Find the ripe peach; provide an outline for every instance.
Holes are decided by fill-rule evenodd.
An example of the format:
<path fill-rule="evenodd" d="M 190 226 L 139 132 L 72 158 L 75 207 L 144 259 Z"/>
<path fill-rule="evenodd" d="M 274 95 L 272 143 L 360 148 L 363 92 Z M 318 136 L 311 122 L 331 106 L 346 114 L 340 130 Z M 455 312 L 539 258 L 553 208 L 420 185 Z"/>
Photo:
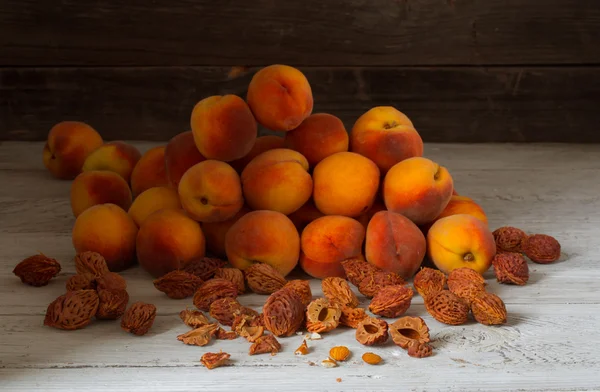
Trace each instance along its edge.
<path fill-rule="evenodd" d="M 299 152 L 305 156 L 309 163 L 310 167 L 313 167 L 326 157 L 338 152 L 348 151 L 349 137 L 343 123 L 338 117 L 325 113 L 313 114 L 307 118 L 296 128 L 286 133 L 285 138 L 286 147 Z"/>
<path fill-rule="evenodd" d="M 112 203 L 126 210 L 132 205 L 132 196 L 128 183 L 118 174 L 111 171 L 91 171 L 87 172 L 83 172 L 77 176 L 71 184 L 70 197 L 72 212 L 76 218 L 89 207 L 100 204 Z"/>
<path fill-rule="evenodd" d="M 112 141 L 101 146 L 91 153 L 86 159 L 83 166 L 83 171 L 104 170 L 112 171 L 123 177 L 128 184 L 129 184 L 132 171 L 135 166 L 141 157 L 141 154 L 137 148 L 131 145 L 121 141 Z"/>
<path fill-rule="evenodd" d="M 165 162 L 164 156 L 165 152 L 165 146 L 159 146 L 150 149 L 142 156 L 134 168 L 131 177 L 131 186 L 134 197 L 135 197 L 144 191 L 150 188 L 160 186 L 168 186 L 168 182 L 166 177 Z"/>
<path fill-rule="evenodd" d="M 87 124 L 76 121 L 63 121 L 53 126 L 49 132 L 47 141 L 43 150 L 43 163 L 53 176 L 60 179 L 73 179 L 81 172 L 84 162 L 88 156 L 92 152 L 103 144 L 103 140 L 96 130 Z"/>
<path fill-rule="evenodd" d="M 240 174 L 250 161 L 262 153 L 270 150 L 284 147 L 284 138 L 279 136 L 269 135 L 258 137 L 252 148 L 248 154 L 241 158 L 231 162 L 231 166 Z"/>
<path fill-rule="evenodd" d="M 308 163 L 305 157 L 295 151 L 288 149 L 274 149 L 264 152 L 255 158 L 246 166 L 241 175 L 244 196 L 248 205 L 255 210 L 268 210 L 277 211 L 287 215 L 299 209 L 311 197 L 313 185 L 312 179 L 308 171 Z"/>
<path fill-rule="evenodd" d="M 442 212 L 436 219 L 437 220 L 447 216 L 459 214 L 466 214 L 471 215 L 477 218 L 483 222 L 487 225 L 488 223 L 487 217 L 484 211 L 481 206 L 477 204 L 474 200 L 468 197 L 464 196 L 453 195 L 450 201 L 446 207 Z"/>
<path fill-rule="evenodd" d="M 226 95 L 222 96 L 212 96 L 204 99 L 197 103 L 193 109 L 191 116 L 191 127 L 196 146 L 201 154 L 207 159 L 230 161 L 241 158 L 250 152 L 257 136 L 257 125 L 250 109 L 243 99 L 235 95 Z"/>
<path fill-rule="evenodd" d="M 426 253 L 426 243 L 425 236 L 415 224 L 403 215 L 387 211 L 381 211 L 374 214 L 367 227 L 365 246 L 365 255 L 368 262 L 384 270 L 396 273 L 406 279 L 411 278 L 418 269 L 422 262 Z"/>
<path fill-rule="evenodd" d="M 76 252 L 93 251 L 101 254 L 105 259 L 110 270 L 114 272 L 125 270 L 134 264 L 135 258 L 136 237 L 138 229 L 131 217 L 119 206 L 110 203 L 92 206 L 81 213 L 76 220 L 72 232 L 72 241 Z"/>
<path fill-rule="evenodd" d="M 365 237 L 365 229 L 357 220 L 348 217 L 336 215 L 329 215 L 317 219 L 307 225 L 302 232 L 301 239 L 301 246 L 300 267 L 308 274 L 315 278 L 321 279 L 332 276 L 345 277 L 345 273 L 341 263 L 345 259 L 359 257 Z"/>
<path fill-rule="evenodd" d="M 182 209 L 177 191 L 172 188 L 163 186 L 150 188 L 141 193 L 133 202 L 128 211 L 128 213 L 139 228 L 145 219 L 154 212 L 163 209 Z"/>
<path fill-rule="evenodd" d="M 483 209 L 469 197 L 464 196 L 452 195 L 450 201 L 446 207 L 434 221 L 427 224 L 422 227 L 424 232 L 427 233 L 432 224 L 436 221 L 447 216 L 459 214 L 465 214 L 472 215 L 488 225 L 487 217 Z"/>
<path fill-rule="evenodd" d="M 420 157 L 414 157 L 395 164 L 385 175 L 383 189 L 385 205 L 389 211 L 399 213 L 412 220 L 415 224 L 420 225 L 433 221 L 446 207 L 452 195 L 453 181 L 448 171 L 443 167 L 428 159 Z"/>
<path fill-rule="evenodd" d="M 228 260 L 233 266 L 242 270 L 257 262 L 267 263 L 276 269 L 284 276 L 288 275 L 297 265 L 300 251 L 300 240 L 297 230 L 289 218 L 283 214 L 275 211 L 259 210 L 247 213 L 234 223 L 226 234 L 225 247 Z"/>
<path fill-rule="evenodd" d="M 206 160 L 191 167 L 182 177 L 178 187 L 178 191 L 182 206 L 189 216 L 198 221 L 205 222 L 217 222 L 230 219 L 241 209 L 244 203 L 239 175 L 229 164 L 215 160 Z"/>
<path fill-rule="evenodd" d="M 192 131 L 188 131 L 179 134 L 170 139 L 165 148 L 165 166 L 166 174 L 169 184 L 176 189 L 183 174 L 192 166 L 205 160 L 205 159 L 199 151 L 195 143 Z"/>
<path fill-rule="evenodd" d="M 138 262 L 142 268 L 156 278 L 174 270 L 182 268 L 189 262 L 201 259 L 205 256 L 205 238 L 199 223 L 187 216 L 183 210 L 173 209 L 163 209 L 150 214 L 143 222 L 138 233 L 136 243 Z"/>
<path fill-rule="evenodd" d="M 216 222 L 203 222 L 201 224 L 206 240 L 207 249 L 216 256 L 223 258 L 227 257 L 225 249 L 225 239 L 228 231 L 234 223 L 251 210 L 244 205 L 233 217 L 224 221 Z"/>
<path fill-rule="evenodd" d="M 308 224 L 317 219 L 324 216 L 315 206 L 313 201 L 309 199 L 308 201 L 297 210 L 288 216 L 292 221 L 300 234 L 303 230 Z"/>
<path fill-rule="evenodd" d="M 482 274 L 489 268 L 496 253 L 496 247 L 493 235 L 485 223 L 473 216 L 465 214 L 458 214 L 445 217 L 438 220 L 432 225 L 427 234 L 427 250 L 428 256 L 439 269 L 445 273 L 449 273 L 456 268 L 468 267 Z"/>
<path fill-rule="evenodd" d="M 407 158 L 423 156 L 423 141 L 410 120 L 405 114 L 390 106 L 379 106 L 371 109 L 362 115 L 355 123 L 351 131 L 350 137 L 351 151 L 364 155 L 374 161 L 383 173 L 387 172 L 391 167 Z"/>
<path fill-rule="evenodd" d="M 313 175 L 314 186 L 313 197 L 316 206 L 324 215 L 341 215 L 351 217 L 357 217 L 371 208 L 373 204 L 379 187 L 380 173 L 376 165 L 366 157 L 352 152 L 339 152 L 324 159 L 314 168 Z"/>
<path fill-rule="evenodd" d="M 252 78 L 248 88 L 247 101 L 257 121 L 264 127 L 273 131 L 289 131 L 297 127 L 311 114 L 313 107 L 313 99 L 311 86 L 303 73 L 299 70 L 291 66 L 275 64 L 261 69 Z"/>

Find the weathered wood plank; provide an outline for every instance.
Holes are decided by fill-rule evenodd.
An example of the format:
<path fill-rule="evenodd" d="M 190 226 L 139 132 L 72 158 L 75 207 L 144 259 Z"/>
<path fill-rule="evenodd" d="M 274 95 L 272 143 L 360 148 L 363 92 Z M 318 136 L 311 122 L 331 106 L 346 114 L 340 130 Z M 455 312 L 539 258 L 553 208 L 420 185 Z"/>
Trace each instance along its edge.
<path fill-rule="evenodd" d="M 373 106 L 391 105 L 406 113 L 412 119 L 425 142 L 600 142 L 600 134 L 596 131 L 600 118 L 597 103 L 600 99 L 600 67 L 525 68 L 318 68 L 302 68 L 311 83 L 315 100 L 314 112 L 327 112 L 340 116 L 349 131 L 358 117 Z M 195 67 L 133 68 L 0 68 L 0 140 L 44 140 L 51 126 L 65 118 L 86 121 L 98 129 L 107 140 L 121 139 L 165 141 L 176 134 L 190 128 L 189 119 L 194 103 L 208 96 L 218 94 L 236 94 L 244 97 L 255 68 L 234 77 L 229 77 L 229 68 Z"/>
<path fill-rule="evenodd" d="M 316 391 L 371 391 L 392 392 L 400 389 L 418 392 L 441 391 L 460 391 L 477 392 L 484 391 L 523 392 L 596 391 L 600 389 L 597 371 L 592 368 L 569 368 L 559 371 L 541 366 L 533 370 L 525 368 L 485 367 L 479 364 L 458 360 L 439 367 L 427 366 L 432 362 L 416 361 L 417 365 L 406 368 L 407 361 L 398 361 L 392 372 L 376 367 L 356 367 L 344 366 L 333 369 L 304 366 L 277 368 L 266 365 L 250 369 L 233 366 L 217 369 L 211 373 L 199 365 L 199 354 L 192 359 L 194 367 L 144 368 L 10 369 L 0 369 L 0 376 L 9 390 L 16 392 L 29 392 L 33 390 L 52 391 L 78 391 L 93 388 L 102 391 L 108 390 L 117 392 L 148 391 L 188 392 L 208 388 L 212 391 L 263 391 L 271 387 L 293 392 Z"/>
<path fill-rule="evenodd" d="M 0 5 L 0 65 L 245 65 L 260 65 L 283 62 L 304 65 L 418 65 L 459 64 L 543 64 L 556 63 L 587 64 L 600 62 L 600 54 L 594 45 L 600 38 L 600 8 L 595 0 L 556 0 L 534 1 L 517 0 L 459 1 L 429 0 L 413 1 L 363 0 L 338 0 L 293 2 L 284 0 L 229 1 L 191 0 L 170 0 L 116 2 L 107 0 L 63 1 L 58 4 L 27 1 L 5 0 Z"/>
<path fill-rule="evenodd" d="M 456 328 L 438 323 L 425 311 L 422 298 L 416 295 L 407 314 L 422 316 L 430 327 L 436 355 L 422 360 L 413 359 L 389 341 L 385 346 L 365 347 L 357 343 L 352 330 L 339 328 L 325 335 L 323 340 L 310 343 L 311 351 L 305 358 L 292 355 L 303 336 L 282 337 L 283 351 L 275 356 L 265 355 L 250 357 L 247 353 L 249 343 L 239 340 L 214 342 L 204 348 L 187 346 L 176 340 L 176 335 L 188 331 L 176 314 L 192 303 L 191 299 L 171 300 L 153 288 L 150 277 L 138 267 L 124 271 L 132 301 L 150 301 L 158 306 L 158 316 L 149 334 L 141 338 L 121 331 L 118 322 L 95 322 L 82 331 L 58 331 L 41 325 L 47 304 L 64 291 L 64 282 L 75 270 L 70 260 L 74 254 L 68 229 L 73 220 L 64 193 L 70 184 L 47 176 L 37 156 L 41 143 L 5 143 L 0 146 L 0 203 L 0 349 L 0 389 L 14 391 L 77 391 L 81 390 L 148 391 L 188 391 L 203 388 L 216 391 L 277 389 L 291 391 L 413 390 L 518 391 L 599 390 L 600 342 L 597 331 L 600 324 L 599 263 L 598 170 L 600 146 L 573 146 L 427 145 L 428 154 L 446 165 L 456 177 L 460 193 L 474 196 L 486 209 L 492 227 L 506 223 L 554 235 L 562 242 L 564 254 L 560 262 L 549 265 L 530 264 L 531 280 L 523 288 L 495 283 L 491 269 L 487 272 L 488 290 L 504 298 L 510 316 L 505 326 L 487 327 L 472 321 Z M 47 287 L 35 288 L 22 285 L 11 272 L 16 262 L 39 249 L 62 261 L 64 269 Z M 333 370 L 317 366 L 333 345 L 347 345 L 353 353 L 351 359 Z M 232 366 L 208 371 L 198 363 L 203 352 L 222 350 L 232 354 Z M 366 351 L 379 352 L 385 363 L 375 367 L 364 365 L 359 357 Z M 242 303 L 259 310 L 266 296 L 250 294 L 239 297 Z M 319 280 L 310 281 L 314 296 L 321 296 Z M 135 143 L 143 150 L 155 143 Z M 55 226 L 51 221 L 60 221 L 62 226 Z"/>
<path fill-rule="evenodd" d="M 545 391 L 553 388 L 594 387 L 599 383 L 598 375 L 589 372 L 600 365 L 599 342 L 595 334 L 600 307 L 596 305 L 512 305 L 507 324 L 501 327 L 490 327 L 471 322 L 457 327 L 440 324 L 427 315 L 421 307 L 410 308 L 409 315 L 422 315 L 430 327 L 435 356 L 422 360 L 411 358 L 401 349 L 389 341 L 383 346 L 364 347 L 357 342 L 352 329 L 337 329 L 323 336 L 324 340 L 309 342 L 310 352 L 305 356 L 295 356 L 292 351 L 302 342 L 302 336 L 280 338 L 283 351 L 275 356 L 266 355 L 250 356 L 246 353 L 250 343 L 241 340 L 215 341 L 204 347 L 187 346 L 176 340 L 176 336 L 189 330 L 175 315 L 159 315 L 149 333 L 141 338 L 122 332 L 117 322 L 94 323 L 82 330 L 72 332 L 52 330 L 40 325 L 38 316 L 4 316 L 0 324 L 5 333 L 1 335 L 2 367 L 14 375 L 3 378 L 4 382 L 26 382 L 20 371 L 29 370 L 34 374 L 39 370 L 63 370 L 64 375 L 84 374 L 86 367 L 97 371 L 95 378 L 100 377 L 102 369 L 116 370 L 126 367 L 128 372 L 101 379 L 107 383 L 126 377 L 136 378 L 138 372 L 154 371 L 150 379 L 159 381 L 157 376 L 166 370 L 175 374 L 188 374 L 185 369 L 192 370 L 214 391 L 218 379 L 227 384 L 226 390 L 231 390 L 244 378 L 250 390 L 269 379 L 274 386 L 295 385 L 294 390 L 323 390 L 322 382 L 332 383 L 340 376 L 343 382 L 335 390 L 359 389 L 366 377 L 370 383 L 367 390 L 387 390 L 398 385 L 397 371 L 410 376 L 402 379 L 402 386 L 407 389 L 428 390 L 453 387 L 457 390 L 505 390 L 530 387 Z M 209 373 L 199 365 L 199 357 L 206 352 L 221 350 L 232 354 L 232 366 Z M 333 345 L 346 345 L 354 355 L 336 369 L 324 369 L 319 365 Z M 361 362 L 360 356 L 367 351 L 377 352 L 385 361 L 375 368 Z M 134 390 L 143 390 L 138 380 Z M 574 376 L 586 376 L 581 380 L 570 379 Z M 269 378 L 256 377 L 261 372 Z M 551 375 L 561 374 L 560 380 Z M 577 333 L 573 333 L 573 326 L 577 326 Z M 499 380 L 505 380 L 500 389 Z M 490 380 L 491 374 L 499 379 Z M 59 385 L 56 379 L 51 385 Z"/>

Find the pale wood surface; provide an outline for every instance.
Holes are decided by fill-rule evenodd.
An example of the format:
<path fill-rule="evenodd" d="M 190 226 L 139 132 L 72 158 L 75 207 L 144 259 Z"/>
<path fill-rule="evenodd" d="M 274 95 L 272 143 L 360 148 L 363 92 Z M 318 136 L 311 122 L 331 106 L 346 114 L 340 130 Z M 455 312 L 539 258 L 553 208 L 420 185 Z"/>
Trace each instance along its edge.
<path fill-rule="evenodd" d="M 249 343 L 241 340 L 217 341 L 206 347 L 185 346 L 175 337 L 188 329 L 178 319 L 178 312 L 193 303 L 189 300 L 170 300 L 154 289 L 149 276 L 137 267 L 124 272 L 132 300 L 150 301 L 158 307 L 158 317 L 148 336 L 138 337 L 122 332 L 117 322 L 95 322 L 83 330 L 66 332 L 42 326 L 46 305 L 63 292 L 66 279 L 74 273 L 70 232 L 74 220 L 70 211 L 68 196 L 70 183 L 52 179 L 41 164 L 41 143 L 0 142 L 0 339 L 0 390 L 15 391 L 109 390 L 114 391 L 234 391 L 245 390 L 320 391 L 444 390 L 499 391 L 600 390 L 600 269 L 600 145 L 426 145 L 426 155 L 450 168 L 458 192 L 473 197 L 487 212 L 492 229 L 508 223 L 530 232 L 541 232 L 557 236 L 563 247 L 563 257 L 553 265 L 530 264 L 531 282 L 523 288 L 496 284 L 491 269 L 486 275 L 490 290 L 504 298 L 509 314 L 507 325 L 492 328 L 472 322 L 461 326 L 447 326 L 434 321 L 424 309 L 422 299 L 416 296 L 407 314 L 422 316 L 431 328 L 435 356 L 416 360 L 390 342 L 383 347 L 363 348 L 354 339 L 353 330 L 339 329 L 325 335 L 323 340 L 312 342 L 310 355 L 299 357 L 292 355 L 302 336 L 280 339 L 284 350 L 275 356 L 248 356 Z M 11 273 L 16 262 L 39 250 L 62 262 L 63 272 L 43 289 L 25 286 Z M 331 370 L 308 364 L 325 358 L 330 347 L 345 344 L 354 352 L 349 362 Z M 223 349 L 232 355 L 232 366 L 209 371 L 198 363 L 203 352 Z M 364 365 L 359 357 L 366 351 L 378 352 L 386 362 L 378 367 Z M 266 296 L 243 295 L 240 301 L 259 310 Z M 321 295 L 319 281 L 312 282 L 314 296 Z M 143 151 L 154 144 L 135 143 Z"/>

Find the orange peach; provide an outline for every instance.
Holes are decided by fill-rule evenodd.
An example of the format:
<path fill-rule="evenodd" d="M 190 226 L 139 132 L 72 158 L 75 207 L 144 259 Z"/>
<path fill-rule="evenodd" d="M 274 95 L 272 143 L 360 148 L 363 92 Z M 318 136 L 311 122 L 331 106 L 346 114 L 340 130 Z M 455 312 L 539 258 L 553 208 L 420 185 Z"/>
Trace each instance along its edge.
<path fill-rule="evenodd" d="M 474 202 L 471 198 L 464 196 L 452 195 L 450 201 L 446 207 L 434 221 L 428 224 L 424 225 L 423 230 L 426 233 L 434 222 L 445 217 L 458 214 L 467 214 L 476 217 L 487 225 L 488 223 L 487 217 L 481 206 Z"/>
<path fill-rule="evenodd" d="M 133 202 L 129 208 L 128 213 L 132 218 L 138 227 L 142 225 L 144 220 L 151 214 L 156 211 L 163 209 L 181 209 L 181 206 L 178 193 L 175 189 L 163 186 L 150 188 L 141 193 Z"/>
<path fill-rule="evenodd" d="M 303 73 L 299 70 L 291 66 L 275 64 L 260 69 L 252 78 L 248 88 L 247 101 L 257 121 L 264 127 L 273 131 L 289 131 L 297 127 L 311 114 L 313 107 L 313 99 L 311 86 Z"/>
<path fill-rule="evenodd" d="M 172 209 L 162 209 L 151 214 L 145 219 L 139 230 L 136 241 L 137 256 L 140 266 L 151 275 L 156 278 L 183 267 L 189 262 L 201 259 L 205 256 L 205 238 L 200 224 L 185 214 L 184 210 Z"/>
<path fill-rule="evenodd" d="M 84 211 L 90 207 L 96 205 L 109 203 L 114 204 L 126 210 L 132 205 L 132 196 L 128 183 L 118 174 L 111 171 L 90 171 L 79 174 L 71 184 L 70 197 L 72 212 L 76 218 Z"/>
<path fill-rule="evenodd" d="M 103 140 L 97 131 L 87 124 L 76 121 L 63 121 L 53 126 L 49 132 L 47 140 L 43 150 L 43 162 L 45 166 L 54 177 L 61 179 L 74 179 L 81 171 L 86 158 L 95 150 L 103 144 Z"/>
<path fill-rule="evenodd" d="M 250 152 L 243 157 L 230 163 L 233 168 L 240 174 L 250 161 L 256 157 L 264 152 L 274 149 L 280 148 L 284 148 L 284 138 L 279 136 L 269 135 L 261 136 L 257 138 Z"/>
<path fill-rule="evenodd" d="M 168 186 L 168 182 L 166 177 L 165 162 L 164 156 L 165 152 L 165 146 L 159 146 L 150 149 L 142 156 L 134 168 L 131 177 L 131 186 L 134 197 L 135 197 L 144 191 L 150 188 L 160 186 Z"/>
<path fill-rule="evenodd" d="M 438 220 L 432 225 L 427 234 L 427 255 L 439 269 L 447 274 L 457 268 L 468 267 L 482 274 L 489 268 L 496 253 L 496 247 L 493 235 L 485 223 L 471 215 L 463 214 L 458 214 L 445 217 Z"/>
<path fill-rule="evenodd" d="M 115 141 L 106 143 L 95 150 L 86 158 L 82 169 L 83 171 L 104 170 L 112 171 L 123 177 L 128 184 L 129 184 L 132 171 L 135 166 L 141 157 L 141 154 L 137 148 L 131 145 L 121 141 Z"/>
<path fill-rule="evenodd" d="M 138 229 L 131 217 L 119 206 L 109 203 L 92 206 L 81 213 L 77 218 L 72 230 L 72 241 L 76 252 L 93 251 L 102 255 L 105 259 L 110 270 L 114 272 L 125 270 L 135 263 L 136 236 Z"/>
<path fill-rule="evenodd" d="M 415 224 L 420 225 L 433 221 L 446 207 L 452 195 L 453 181 L 447 169 L 428 159 L 420 157 L 413 157 L 398 163 L 391 168 L 385 176 L 383 186 L 384 200 L 386 207 L 389 211 L 399 213 L 412 220 Z"/>
<path fill-rule="evenodd" d="M 487 217 L 484 211 L 481 206 L 477 204 L 474 200 L 470 198 L 465 196 L 453 195 L 450 201 L 446 207 L 442 212 L 436 219 L 440 219 L 447 216 L 459 214 L 466 214 L 471 215 L 477 218 L 483 222 L 487 225 L 488 223 Z"/>
<path fill-rule="evenodd" d="M 165 148 L 165 166 L 166 174 L 169 184 L 176 189 L 183 174 L 192 166 L 205 160 L 205 159 L 199 151 L 195 143 L 192 131 L 188 131 L 179 134 L 170 139 Z"/>
<path fill-rule="evenodd" d="M 297 210 L 287 216 L 292 220 L 292 221 L 300 234 L 303 230 L 308 224 L 317 219 L 324 216 L 316 207 L 313 201 L 309 199 L 306 203 Z"/>
<path fill-rule="evenodd" d="M 364 155 L 374 161 L 383 174 L 397 163 L 412 157 L 419 157 L 423 155 L 423 142 L 421 136 L 414 128 L 412 123 L 405 114 L 392 107 L 386 106 L 379 106 L 371 109 L 362 115 L 355 123 L 351 131 L 350 138 L 351 151 Z"/>
<path fill-rule="evenodd" d="M 306 273 L 315 278 L 321 279 L 332 276 L 345 277 L 345 273 L 340 261 L 348 259 L 358 257 L 361 253 L 365 235 L 365 229 L 357 220 L 348 217 L 336 215 L 329 215 L 317 219 L 307 225 L 302 232 L 301 239 L 301 247 L 300 266 Z"/>
<path fill-rule="evenodd" d="M 194 219 L 201 222 L 218 222 L 230 219 L 241 209 L 244 203 L 240 178 L 236 171 L 227 163 L 215 160 L 206 160 L 191 167 L 182 177 L 178 187 L 178 191 L 183 209 Z"/>
<path fill-rule="evenodd" d="M 310 167 L 313 167 L 326 157 L 338 152 L 348 151 L 349 137 L 343 123 L 338 117 L 325 113 L 317 113 L 310 116 L 305 120 L 295 129 L 286 133 L 285 138 L 285 143 L 286 147 L 299 152 L 305 156 L 309 163 Z"/>
<path fill-rule="evenodd" d="M 297 210 L 308 201 L 312 193 L 313 182 L 308 170 L 308 163 L 305 157 L 295 151 L 288 149 L 274 149 L 265 152 L 256 157 L 246 166 L 241 175 L 244 196 L 249 207 L 255 210 L 268 210 L 277 211 L 287 215 Z"/>
<path fill-rule="evenodd" d="M 357 217 L 371 208 L 373 204 L 379 187 L 380 173 L 376 165 L 366 157 L 352 152 L 339 152 L 324 159 L 314 168 L 313 175 L 314 186 L 313 197 L 316 206 L 324 215 L 341 215 L 351 217 Z"/>
<path fill-rule="evenodd" d="M 244 270 L 254 263 L 259 262 L 271 265 L 283 275 L 287 275 L 297 266 L 300 250 L 300 240 L 297 230 L 289 218 L 283 214 L 275 211 L 259 210 L 247 213 L 234 223 L 226 234 L 225 247 L 228 260 L 234 267 Z"/>
<path fill-rule="evenodd" d="M 225 95 L 223 96 L 213 96 L 203 99 L 194 106 L 191 116 L 191 127 L 196 146 L 200 153 L 207 159 L 230 161 L 241 158 L 249 153 L 257 138 L 257 124 L 249 107 L 243 99 L 235 95 Z"/>
<path fill-rule="evenodd" d="M 225 249 L 225 239 L 228 231 L 234 223 L 251 210 L 244 206 L 232 218 L 219 222 L 203 222 L 201 224 L 206 240 L 207 250 L 216 256 L 224 258 L 227 257 Z"/>
<path fill-rule="evenodd" d="M 403 215 L 387 211 L 381 211 L 374 214 L 367 227 L 365 246 L 365 255 L 368 262 L 384 270 L 396 273 L 406 279 L 411 278 L 418 269 L 422 262 L 426 253 L 426 243 L 425 236 L 415 224 Z"/>

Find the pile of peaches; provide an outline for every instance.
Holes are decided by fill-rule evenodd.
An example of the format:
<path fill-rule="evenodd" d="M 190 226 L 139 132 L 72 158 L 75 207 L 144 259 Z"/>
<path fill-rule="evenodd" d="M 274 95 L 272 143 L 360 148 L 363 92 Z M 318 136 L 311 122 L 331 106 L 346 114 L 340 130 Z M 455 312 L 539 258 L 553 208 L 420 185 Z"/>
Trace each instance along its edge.
<path fill-rule="evenodd" d="M 75 252 L 94 251 L 103 255 L 112 271 L 121 271 L 137 263 L 155 278 L 209 255 L 227 259 L 231 265 L 242 270 L 257 262 L 270 264 L 285 276 L 298 267 L 314 278 L 345 276 L 341 261 L 351 258 L 361 258 L 381 268 L 410 279 L 427 257 L 443 272 L 467 266 L 481 273 L 488 269 L 496 252 L 495 242 L 482 209 L 472 199 L 455 194 L 451 175 L 445 168 L 423 156 L 423 142 L 411 120 L 397 109 L 387 106 L 374 107 L 359 117 L 348 133 L 339 117 L 330 114 L 313 112 L 313 97 L 309 81 L 299 69 L 283 65 L 272 65 L 255 72 L 244 99 L 236 95 L 212 96 L 197 102 L 191 113 L 190 130 L 174 136 L 166 145 L 152 148 L 143 154 L 133 146 L 121 141 L 105 142 L 96 130 L 83 122 L 65 121 L 57 124 L 50 130 L 44 150 L 44 164 L 55 177 L 73 180 L 70 193 L 72 211 L 76 218 L 72 233 Z M 270 130 L 272 134 L 258 137 L 258 125 Z"/>

